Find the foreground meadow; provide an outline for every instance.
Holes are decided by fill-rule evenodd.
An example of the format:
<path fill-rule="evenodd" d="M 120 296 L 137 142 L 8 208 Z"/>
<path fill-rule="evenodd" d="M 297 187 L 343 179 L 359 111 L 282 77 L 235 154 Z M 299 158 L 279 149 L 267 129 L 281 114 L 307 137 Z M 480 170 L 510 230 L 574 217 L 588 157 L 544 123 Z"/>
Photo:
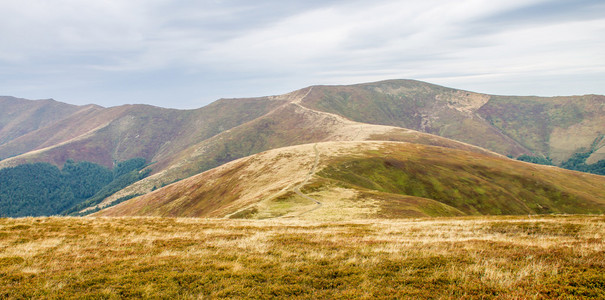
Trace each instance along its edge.
<path fill-rule="evenodd" d="M 136 298 L 147 297 L 192 299 L 201 298 L 453 298 L 605 298 L 605 216 L 559 216 L 527 217 L 491 217 L 391 220 L 367 220 L 344 222 L 319 222 L 288 220 L 256 221 L 178 218 L 38 218 L 0 219 L 0 298 Z"/>

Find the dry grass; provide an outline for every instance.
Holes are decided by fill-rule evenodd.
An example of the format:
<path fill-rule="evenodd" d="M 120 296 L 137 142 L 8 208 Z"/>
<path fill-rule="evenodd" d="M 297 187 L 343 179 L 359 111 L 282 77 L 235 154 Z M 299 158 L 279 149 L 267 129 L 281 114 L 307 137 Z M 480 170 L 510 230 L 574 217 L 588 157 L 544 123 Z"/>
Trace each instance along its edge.
<path fill-rule="evenodd" d="M 580 298 L 605 298 L 605 216 L 545 216 L 541 217 L 491 217 L 321 222 L 281 219 L 261 221 L 178 218 L 44 218 L 0 219 L 0 298 L 182 298 L 419 298 L 501 298 L 505 299 Z"/>
<path fill-rule="evenodd" d="M 98 212 L 95 216 L 149 216 L 172 217 L 248 218 L 257 219 L 298 216 L 314 207 L 313 202 L 295 193 L 296 186 L 307 196 L 324 204 L 319 208 L 303 215 L 306 220 L 329 221 L 368 218 L 436 217 L 463 215 L 562 214 L 605 213 L 605 177 L 516 161 L 500 157 L 439 147 L 400 142 L 366 141 L 361 142 L 327 142 L 274 149 L 240 159 Z M 313 168 L 318 157 L 318 163 L 313 174 L 306 180 Z M 313 150 L 316 144 L 319 156 Z"/>

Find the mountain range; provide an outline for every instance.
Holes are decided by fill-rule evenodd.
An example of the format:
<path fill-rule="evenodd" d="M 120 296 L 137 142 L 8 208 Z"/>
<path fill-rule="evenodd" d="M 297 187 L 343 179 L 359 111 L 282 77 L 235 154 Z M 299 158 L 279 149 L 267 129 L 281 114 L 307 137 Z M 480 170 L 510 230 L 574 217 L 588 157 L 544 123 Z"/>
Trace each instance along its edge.
<path fill-rule="evenodd" d="M 128 105 L 106 108 L 95 105 L 77 106 L 50 100 L 29 100 L 0 96 L 0 169 L 28 163 L 47 162 L 61 167 L 68 161 L 88 161 L 111 168 L 118 162 L 134 158 L 144 158 L 150 165 L 146 168 L 150 175 L 117 192 L 89 209 L 98 210 L 130 195 L 135 198 L 97 213 L 104 215 L 146 215 L 248 217 L 254 218 L 328 215 L 329 206 L 337 216 L 340 207 L 366 207 L 352 210 L 357 215 L 394 217 L 472 214 L 500 214 L 604 212 L 604 177 L 515 161 L 506 157 L 533 156 L 548 158 L 557 166 L 579 153 L 586 154 L 585 164 L 593 164 L 605 159 L 605 95 L 546 97 L 498 96 L 458 90 L 412 80 L 390 80 L 349 86 L 312 86 L 283 95 L 240 99 L 222 99 L 196 110 L 176 110 L 143 105 Z M 274 163 L 270 160 L 282 157 L 307 157 L 296 164 L 287 160 Z M 358 169 L 353 173 L 342 171 L 350 166 Z M 247 165 L 248 171 L 243 174 L 239 165 Z M 256 161 L 254 169 L 248 166 L 248 161 Z"/>

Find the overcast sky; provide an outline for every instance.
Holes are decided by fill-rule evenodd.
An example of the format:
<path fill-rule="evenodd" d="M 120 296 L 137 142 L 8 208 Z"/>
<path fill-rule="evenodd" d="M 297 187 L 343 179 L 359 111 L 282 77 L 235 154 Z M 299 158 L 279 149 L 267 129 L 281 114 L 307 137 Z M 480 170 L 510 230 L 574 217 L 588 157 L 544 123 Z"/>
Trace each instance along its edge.
<path fill-rule="evenodd" d="M 392 79 L 415 79 L 456 88 L 493 94 L 522 95 L 544 95 L 605 94 L 605 0 L 424 0 L 420 1 L 344 0 L 175 0 L 1 0 L 0 5 L 0 94 L 33 99 L 51 98 L 73 104 L 94 103 L 105 106 L 138 103 L 177 108 L 198 108 L 220 98 L 261 96 L 280 94 L 315 84 L 349 84 Z"/>

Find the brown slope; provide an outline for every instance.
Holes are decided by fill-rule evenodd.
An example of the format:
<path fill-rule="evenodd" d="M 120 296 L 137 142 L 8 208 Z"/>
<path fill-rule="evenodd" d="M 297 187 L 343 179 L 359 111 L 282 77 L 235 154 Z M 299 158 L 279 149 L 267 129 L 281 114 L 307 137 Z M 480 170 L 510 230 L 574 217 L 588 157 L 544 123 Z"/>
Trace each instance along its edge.
<path fill-rule="evenodd" d="M 0 158 L 4 159 L 8 157 L 12 157 L 32 151 L 54 146 L 76 138 L 101 127 L 106 125 L 107 121 L 106 117 L 102 116 L 101 111 L 108 111 L 103 108 L 90 106 L 88 109 L 81 110 L 59 121 L 30 132 L 5 144 L 0 146 Z"/>
<path fill-rule="evenodd" d="M 466 214 L 512 214 L 605 212 L 605 177 L 515 161 L 501 157 L 448 148 L 398 142 L 327 142 L 315 145 L 317 152 L 311 144 L 275 149 L 234 161 L 155 191 L 101 211 L 97 216 L 241 217 L 261 218 L 278 217 L 293 217 L 324 220 L 328 219 L 455 215 Z M 295 194 L 297 186 L 308 198 Z"/>
<path fill-rule="evenodd" d="M 2 109 L 0 112 L 0 146 L 28 133 L 47 126 L 82 110 L 85 110 L 93 106 L 79 106 L 58 102 L 51 99 L 45 100 L 29 100 L 4 96 L 0 96 L 0 106 Z"/>
<path fill-rule="evenodd" d="M 150 161 L 156 161 L 173 154 L 189 146 L 239 124 L 262 115 L 282 102 L 266 98 L 244 99 L 239 101 L 221 100 L 197 110 L 183 110 L 167 109 L 144 105 L 128 105 L 103 109 L 96 108 L 81 112 L 61 121 L 30 133 L 1 146 L 0 153 L 3 157 L 17 155 L 0 163 L 3 167 L 28 162 L 45 161 L 60 165 L 64 163 L 66 159 L 85 160 L 103 164 L 111 167 L 113 162 L 136 157 L 143 157 Z"/>
<path fill-rule="evenodd" d="M 64 120 L 56 124 L 31 133 L 6 145 L 1 149 L 8 151 L 23 151 L 28 148 L 33 150 L 28 151 L 24 154 L 5 160 L 2 164 L 42 161 L 62 165 L 66 159 L 84 160 L 102 164 L 111 167 L 114 160 L 122 160 L 135 157 L 143 157 L 149 160 L 155 153 L 168 136 L 176 129 L 184 125 L 179 120 L 179 112 L 150 106 L 126 105 L 104 109 L 91 110 Z"/>

